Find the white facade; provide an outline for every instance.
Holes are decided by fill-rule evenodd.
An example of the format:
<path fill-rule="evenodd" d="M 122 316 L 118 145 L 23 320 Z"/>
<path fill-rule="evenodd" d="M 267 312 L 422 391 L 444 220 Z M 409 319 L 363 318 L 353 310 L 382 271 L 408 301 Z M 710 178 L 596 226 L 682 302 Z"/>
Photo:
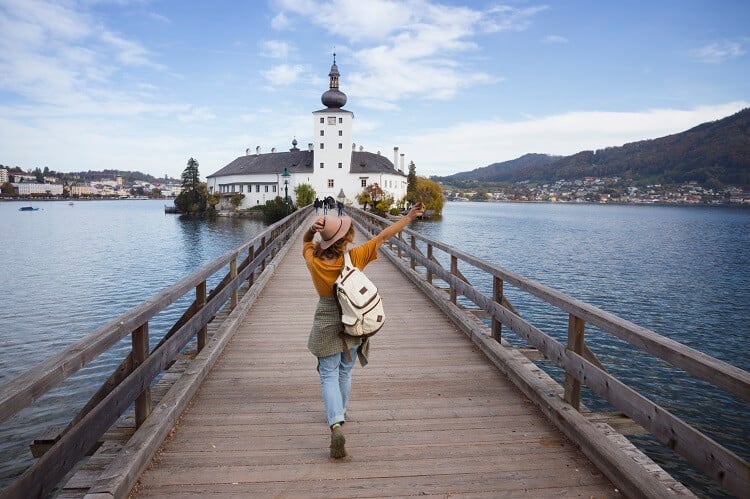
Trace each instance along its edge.
<path fill-rule="evenodd" d="M 221 208 L 230 208 L 229 198 L 236 193 L 245 195 L 240 208 L 248 208 L 264 204 L 278 196 L 284 199 L 285 189 L 290 199 L 295 200 L 294 188 L 302 184 L 311 185 L 319 199 L 330 197 L 348 204 L 356 203 L 356 197 L 368 186 L 376 183 L 397 202 L 406 196 L 407 178 L 403 168 L 403 153 L 401 157 L 401 165 L 397 165 L 398 157 L 394 154 L 394 163 L 384 156 L 356 149 L 353 139 L 353 113 L 342 108 L 348 98 L 338 88 L 338 69 L 334 60 L 330 74 L 330 88 L 322 95 L 321 100 L 326 107 L 313 113 L 312 137 L 306 150 L 299 150 L 295 139 L 289 152 L 274 152 L 261 154 L 259 146 L 252 155 L 249 148 L 244 156 L 239 157 L 223 168 L 207 177 L 208 193 L 222 193 Z"/>
<path fill-rule="evenodd" d="M 12 184 L 19 196 L 22 196 L 34 194 L 59 196 L 63 194 L 63 186 L 60 184 L 45 184 L 26 182 L 21 183 L 14 183 Z"/>
<path fill-rule="evenodd" d="M 9 181 L 9 177 L 8 170 L 3 168 L 0 168 L 0 184 L 4 183 Z"/>
<path fill-rule="evenodd" d="M 359 188 L 355 192 L 350 175 L 353 113 L 339 109 L 324 109 L 313 113 L 314 156 L 313 167 L 314 171 L 312 184 L 318 197 L 322 199 L 329 196 L 336 198 L 342 189 L 350 200 L 363 189 Z"/>
<path fill-rule="evenodd" d="M 279 175 L 271 174 L 258 174 L 256 175 L 234 175 L 226 176 L 221 178 L 221 183 L 209 183 L 210 192 L 220 192 L 227 198 L 236 193 L 245 194 L 241 207 L 246 208 L 258 205 L 262 205 L 278 196 L 280 191 L 283 198 L 283 184 L 280 188 Z"/>

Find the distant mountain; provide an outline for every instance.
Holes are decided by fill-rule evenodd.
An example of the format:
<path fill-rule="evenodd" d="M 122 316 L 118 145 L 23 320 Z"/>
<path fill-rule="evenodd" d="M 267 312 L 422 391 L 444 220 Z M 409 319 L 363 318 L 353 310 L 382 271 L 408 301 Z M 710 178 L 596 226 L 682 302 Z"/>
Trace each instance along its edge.
<path fill-rule="evenodd" d="M 528 153 L 516 159 L 492 164 L 488 166 L 475 169 L 470 172 L 459 173 L 445 178 L 459 180 L 493 181 L 496 177 L 507 173 L 525 168 L 549 165 L 560 159 L 560 156 L 553 156 L 542 154 Z"/>
<path fill-rule="evenodd" d="M 539 154 L 528 154 L 514 160 L 490 165 L 467 172 L 435 179 L 447 182 L 454 180 L 474 180 L 482 182 L 513 182 L 524 181 L 551 182 L 564 179 L 578 179 L 589 176 L 596 177 L 617 176 L 636 182 L 671 184 L 695 181 L 708 186 L 720 187 L 725 185 L 750 186 L 750 107 L 726 118 L 702 124 L 684 132 L 656 139 L 641 141 L 595 151 L 582 151 L 571 156 L 555 157 Z"/>

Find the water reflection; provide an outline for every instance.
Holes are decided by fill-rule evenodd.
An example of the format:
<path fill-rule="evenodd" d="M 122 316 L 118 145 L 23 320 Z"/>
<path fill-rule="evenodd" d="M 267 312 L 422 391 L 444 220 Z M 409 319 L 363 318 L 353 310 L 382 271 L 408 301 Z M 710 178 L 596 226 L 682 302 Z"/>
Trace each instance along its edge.
<path fill-rule="evenodd" d="M 191 220 L 165 214 L 162 201 L 94 201 L 76 203 L 73 208 L 62 202 L 45 202 L 39 211 L 31 213 L 18 212 L 18 203 L 0 202 L 0 258 L 6 269 L 3 281 L 3 305 L 0 309 L 0 340 L 3 344 L 3 354 L 0 358 L 0 383 L 5 383 L 27 369 L 86 335 L 204 265 L 259 234 L 265 227 L 262 221 L 220 217 L 210 221 Z M 54 389 L 32 406 L 0 427 L 0 489 L 6 486 L 10 477 L 25 469 L 32 460 L 27 444 L 47 426 L 67 423 L 117 365 L 129 349 L 129 338 L 125 338 L 103 355 Z M 152 347 L 182 313 L 193 297 L 187 296 L 152 319 L 149 324 Z"/>

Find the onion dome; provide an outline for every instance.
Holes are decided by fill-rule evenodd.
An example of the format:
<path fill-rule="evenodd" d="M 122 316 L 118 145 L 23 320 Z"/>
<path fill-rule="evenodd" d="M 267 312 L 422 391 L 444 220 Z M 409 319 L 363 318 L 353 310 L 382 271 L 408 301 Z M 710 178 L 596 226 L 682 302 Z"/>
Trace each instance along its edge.
<path fill-rule="evenodd" d="M 330 86 L 329 90 L 323 93 L 321 99 L 322 103 L 328 108 L 341 108 L 347 103 L 347 95 L 340 91 L 338 82 L 340 74 L 335 60 L 335 52 L 334 57 L 330 72 L 329 71 L 330 82 Z"/>

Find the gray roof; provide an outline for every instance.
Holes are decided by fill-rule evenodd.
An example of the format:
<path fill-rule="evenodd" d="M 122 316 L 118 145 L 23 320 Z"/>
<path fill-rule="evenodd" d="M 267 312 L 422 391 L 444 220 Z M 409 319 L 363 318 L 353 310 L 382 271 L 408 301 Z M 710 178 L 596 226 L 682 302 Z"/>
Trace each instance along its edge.
<path fill-rule="evenodd" d="M 245 155 L 237 158 L 226 166 L 206 178 L 233 175 L 271 174 L 282 173 L 286 167 L 289 173 L 313 173 L 313 151 L 295 151 Z M 398 172 L 390 160 L 384 156 L 373 153 L 361 151 L 352 151 L 349 174 L 361 174 L 387 173 L 405 176 L 404 172 Z"/>
<path fill-rule="evenodd" d="M 296 173 L 313 172 L 313 152 L 298 150 L 296 151 L 267 153 L 263 154 L 252 154 L 238 157 L 233 161 L 223 168 L 208 176 L 207 178 L 232 175 L 272 174 L 277 173 L 282 173 L 286 167 L 289 173 Z"/>
<path fill-rule="evenodd" d="M 390 173 L 405 176 L 403 172 L 398 171 L 390 160 L 384 156 L 373 153 L 361 151 L 352 151 L 352 159 L 350 167 L 350 173 L 354 174 L 377 173 Z"/>

